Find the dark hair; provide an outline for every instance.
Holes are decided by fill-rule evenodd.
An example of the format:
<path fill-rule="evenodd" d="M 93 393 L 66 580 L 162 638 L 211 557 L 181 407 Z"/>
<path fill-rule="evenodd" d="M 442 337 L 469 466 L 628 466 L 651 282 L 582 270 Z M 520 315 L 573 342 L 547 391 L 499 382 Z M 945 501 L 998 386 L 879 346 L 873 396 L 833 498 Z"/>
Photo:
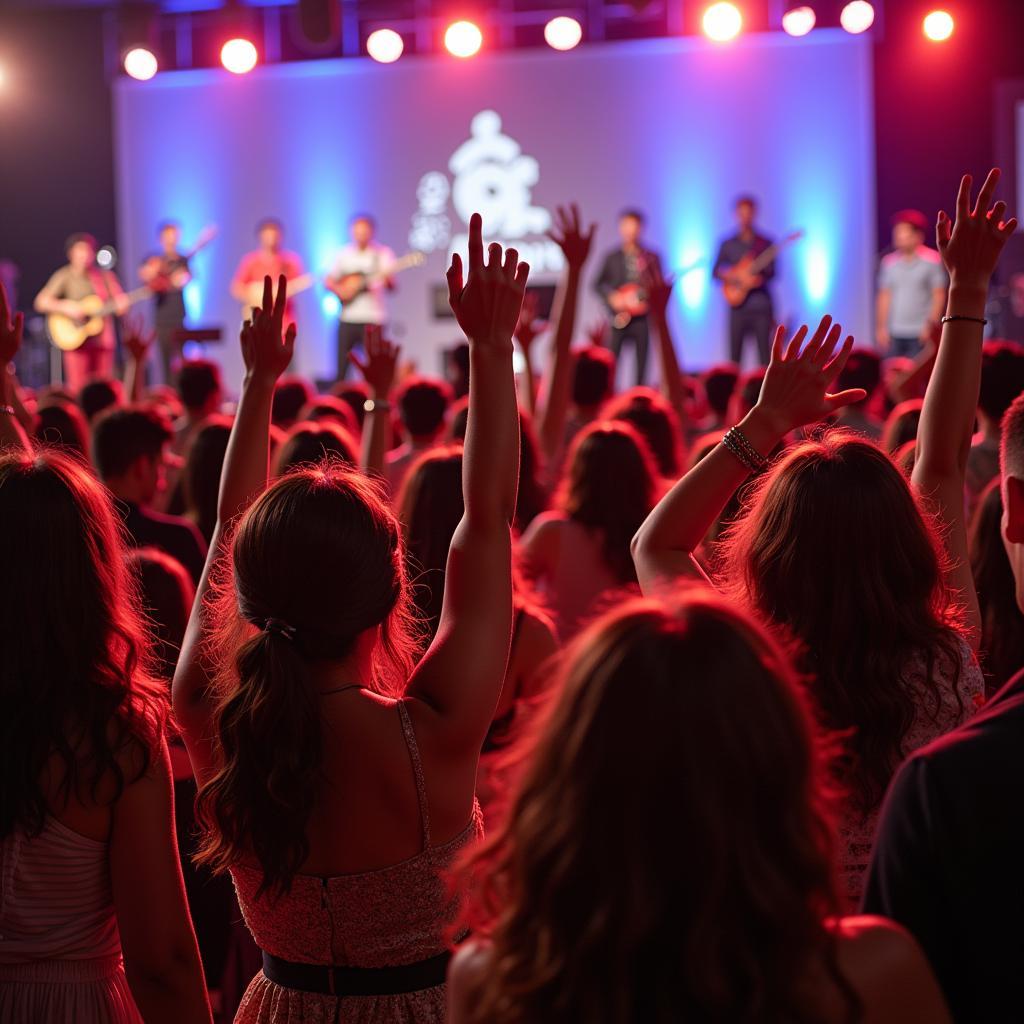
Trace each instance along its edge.
<path fill-rule="evenodd" d="M 315 392 L 311 384 L 302 377 L 295 375 L 288 375 L 280 379 L 274 391 L 272 407 L 272 424 L 287 429 L 294 424 L 304 406 L 314 399 Z"/>
<path fill-rule="evenodd" d="M 330 421 L 313 422 L 306 421 L 297 423 L 291 429 L 275 455 L 273 461 L 275 475 L 283 475 L 303 466 L 318 464 L 326 458 L 333 456 L 352 469 L 358 468 L 358 445 L 345 428 L 338 423 Z"/>
<path fill-rule="evenodd" d="M 470 349 L 468 343 L 460 342 L 449 349 L 446 354 L 448 367 L 456 370 L 457 374 L 447 374 L 456 399 L 468 396 L 470 375 Z M 453 375 L 458 379 L 452 380 Z"/>
<path fill-rule="evenodd" d="M 464 442 L 468 427 L 469 401 L 468 395 L 454 401 L 450 409 L 448 431 L 450 438 L 457 441 Z"/>
<path fill-rule="evenodd" d="M 218 501 L 220 480 L 233 421 L 223 416 L 211 416 L 204 421 L 194 434 L 186 454 L 182 477 L 186 514 L 195 524 L 209 545 L 218 519 Z"/>
<path fill-rule="evenodd" d="M 357 422 L 359 431 L 362 430 L 365 417 L 365 403 L 369 397 L 369 387 L 362 381 L 349 381 L 343 380 L 334 384 L 331 389 L 331 394 L 347 404 L 352 411 Z"/>
<path fill-rule="evenodd" d="M 916 441 L 923 404 L 923 399 L 913 398 L 899 403 L 891 410 L 884 425 L 881 443 L 886 450 L 893 454 L 909 442 Z"/>
<path fill-rule="evenodd" d="M 572 400 L 575 405 L 586 408 L 600 405 L 611 395 L 614 385 L 616 363 L 614 355 L 608 350 L 596 345 L 587 345 L 577 350 L 574 354 L 572 389 Z"/>
<path fill-rule="evenodd" d="M 844 367 L 836 380 L 836 390 L 863 388 L 867 393 L 864 403 L 870 401 L 881 381 L 881 357 L 872 350 L 858 347 L 851 351 Z"/>
<path fill-rule="evenodd" d="M 1024 479 L 1024 395 L 1019 395 L 1012 403 L 1002 418 L 1001 427 L 1000 456 L 1000 473 L 1003 478 L 1013 476 Z"/>
<path fill-rule="evenodd" d="M 519 474 L 515 514 L 513 523 L 515 530 L 522 535 L 535 517 L 547 508 L 547 492 L 542 480 L 543 470 L 538 442 L 532 419 L 525 409 L 519 408 L 520 444 Z"/>
<path fill-rule="evenodd" d="M 101 781 L 113 779 L 115 801 L 127 785 L 143 775 L 162 740 L 167 702 L 149 676 L 146 642 L 117 520 L 106 491 L 81 463 L 52 449 L 31 453 L 10 448 L 0 454 L 0 534 L 9 540 L 4 555 L 4 584 L 0 589 L 0 741 L 5 767 L 0 774 L 0 837 L 7 837 L 18 825 L 32 835 L 42 828 L 48 813 L 47 795 L 39 782 L 55 754 L 62 797 L 97 800 Z"/>
<path fill-rule="evenodd" d="M 315 422 L 330 421 L 337 423 L 354 436 L 358 436 L 361 428 L 349 403 L 332 395 L 321 395 L 306 404 L 300 412 L 298 417 L 302 421 L 311 421 Z"/>
<path fill-rule="evenodd" d="M 153 651 L 155 673 L 162 679 L 169 683 L 174 673 L 195 595 L 195 587 L 189 573 L 179 561 L 163 551 L 150 547 L 132 550 L 128 555 L 128 562 L 138 581 Z"/>
<path fill-rule="evenodd" d="M 66 402 L 52 400 L 38 407 L 34 430 L 34 437 L 45 444 L 57 446 L 85 462 L 89 462 L 89 431 L 85 418 L 77 406 Z"/>
<path fill-rule="evenodd" d="M 638 208 L 631 207 L 623 209 L 618 216 L 619 221 L 629 218 L 634 220 L 642 225 L 646 224 L 646 214 Z"/>
<path fill-rule="evenodd" d="M 823 741 L 818 738 L 802 689 L 784 653 L 764 630 L 715 595 L 693 591 L 674 607 L 650 600 L 632 602 L 594 624 L 574 643 L 564 659 L 555 702 L 542 722 L 503 826 L 465 856 L 457 880 L 468 895 L 460 925 L 490 943 L 489 963 L 470 995 L 470 1020 L 482 1024 L 547 1024 L 555 1022 L 822 1021 L 826 1000 L 816 1001 L 806 982 L 820 965 L 854 1019 L 861 1004 L 838 966 L 835 931 L 827 922 L 839 912 L 832 870 L 834 837 Z"/>
<path fill-rule="evenodd" d="M 712 410 L 720 419 L 725 417 L 729 409 L 730 402 L 740 376 L 740 368 L 731 362 L 711 367 L 703 376 L 703 384 L 708 404 Z"/>
<path fill-rule="evenodd" d="M 157 225 L 157 235 L 161 234 L 168 230 L 174 229 L 180 231 L 180 223 L 173 219 L 166 219 L 161 221 Z"/>
<path fill-rule="evenodd" d="M 434 435 L 442 426 L 449 406 L 452 400 L 451 390 L 445 382 L 439 379 L 416 376 L 410 378 L 401 386 L 396 395 L 395 402 L 401 422 L 410 435 L 414 437 L 424 437 Z"/>
<path fill-rule="evenodd" d="M 610 420 L 619 420 L 631 423 L 643 436 L 656 460 L 660 474 L 667 479 L 674 479 L 679 476 L 683 460 L 682 443 L 682 429 L 677 415 L 665 398 L 651 387 L 636 387 L 615 398 L 603 411 L 603 416 Z"/>
<path fill-rule="evenodd" d="M 994 693 L 1024 666 L 1024 617 L 1017 603 L 1016 582 L 1003 541 L 1001 527 L 1003 505 L 999 479 L 995 480 L 985 490 L 975 510 L 970 531 L 970 560 L 981 613 L 982 629 L 980 660 L 985 675 L 987 693 Z"/>
<path fill-rule="evenodd" d="M 64 250 L 66 255 L 70 255 L 70 250 L 76 245 L 83 242 L 88 244 L 94 250 L 98 250 L 98 242 L 95 236 L 87 232 L 76 232 L 66 238 L 64 245 Z"/>
<path fill-rule="evenodd" d="M 739 380 L 732 396 L 730 415 L 732 421 L 738 423 L 757 403 L 766 373 L 766 367 L 754 367 L 742 375 Z"/>
<path fill-rule="evenodd" d="M 1012 341 L 992 340 L 984 343 L 978 407 L 988 418 L 998 425 L 1006 411 L 1017 396 L 1024 392 L 1024 346 Z"/>
<path fill-rule="evenodd" d="M 891 223 L 893 227 L 904 222 L 922 234 L 926 234 L 929 228 L 928 220 L 922 212 L 914 209 L 905 209 L 897 212 L 891 217 Z"/>
<path fill-rule="evenodd" d="M 735 200 L 734 205 L 734 209 L 737 209 L 742 206 L 748 206 L 756 210 L 759 205 L 757 198 L 750 194 L 740 194 Z"/>
<path fill-rule="evenodd" d="M 404 690 L 418 647 L 398 523 L 380 486 L 354 470 L 328 462 L 281 477 L 255 501 L 241 521 L 215 588 L 215 617 L 220 630 L 211 647 L 219 659 L 215 685 L 220 699 L 215 713 L 216 769 L 200 789 L 196 815 L 204 830 L 197 860 L 219 873 L 252 856 L 264 872 L 259 892 L 287 891 L 310 851 L 306 828 L 322 784 L 323 746 L 321 711 L 309 664 L 344 660 L 364 631 L 380 626 L 380 641 L 374 655 L 373 684 L 381 693 L 396 697 Z M 290 637 L 264 628 L 269 619 L 286 623 L 295 633 Z"/>
<path fill-rule="evenodd" d="M 623 583 L 636 582 L 636 574 L 630 550 L 632 538 L 653 507 L 656 499 L 656 469 L 653 457 L 639 432 L 628 423 L 603 421 L 590 425 L 578 434 L 571 447 L 556 502 L 559 508 L 573 521 L 600 534 L 607 568 Z"/>
<path fill-rule="evenodd" d="M 724 587 L 803 646 L 806 671 L 815 678 L 814 693 L 828 729 L 845 734 L 845 757 L 838 770 L 856 808 L 865 813 L 877 806 L 896 766 L 907 753 L 904 742 L 919 710 L 937 722 L 943 699 L 935 678 L 940 668 L 950 669 L 958 698 L 961 661 L 960 610 L 943 577 L 944 557 L 936 529 L 920 507 L 904 475 L 880 448 L 850 431 L 834 429 L 792 447 L 752 484 L 744 513 L 727 532 L 722 545 Z M 924 687 L 905 677 L 909 666 L 918 657 L 924 661 Z M 831 581 L 824 600 L 822 581 Z"/>
<path fill-rule="evenodd" d="M 92 433 L 93 458 L 101 479 L 107 481 L 122 476 L 141 458 L 156 458 L 161 456 L 164 448 L 173 438 L 173 431 L 161 412 L 149 406 L 128 406 L 107 411 L 97 420 Z"/>
<path fill-rule="evenodd" d="M 351 226 L 360 221 L 366 223 L 375 230 L 377 226 L 376 219 L 371 215 L 364 212 L 353 214 L 349 221 L 350 226 Z"/>
<path fill-rule="evenodd" d="M 283 234 L 284 230 L 283 222 L 278 217 L 268 216 L 260 219 L 256 224 L 255 231 L 257 235 L 267 228 L 274 228 L 278 233 Z"/>
<path fill-rule="evenodd" d="M 186 360 L 182 365 L 178 374 L 177 391 L 183 404 L 187 410 L 194 412 L 205 408 L 211 397 L 223 391 L 220 367 L 214 362 L 204 359 Z"/>
<path fill-rule="evenodd" d="M 110 408 L 121 404 L 123 391 L 120 380 L 94 380 L 85 384 L 79 393 L 78 400 L 80 406 L 87 419 L 90 423 L 101 413 Z"/>

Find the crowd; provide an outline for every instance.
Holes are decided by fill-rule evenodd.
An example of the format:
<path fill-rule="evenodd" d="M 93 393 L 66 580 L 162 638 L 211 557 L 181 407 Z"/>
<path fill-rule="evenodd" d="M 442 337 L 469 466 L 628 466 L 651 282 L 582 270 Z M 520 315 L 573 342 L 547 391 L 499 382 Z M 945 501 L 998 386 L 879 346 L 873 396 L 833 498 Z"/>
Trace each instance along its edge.
<path fill-rule="evenodd" d="M 235 403 L 212 362 L 185 362 L 174 389 L 144 387 L 150 338 L 140 324 L 126 325 L 126 377 L 31 393 L 6 368 L 0 376 L 0 751 L 0 1021 L 184 1021 L 529 1024 L 558 1021 L 914 1024 L 1018 1019 L 1023 1013 L 1020 863 L 1024 838 L 1024 348 L 984 338 L 986 293 L 1014 221 L 995 197 L 996 170 L 973 199 L 969 176 L 935 230 L 950 284 L 940 334 L 918 357 L 882 360 L 825 315 L 815 329 L 776 330 L 767 369 L 745 376 L 729 363 L 694 376 L 680 369 L 667 314 L 673 284 L 651 265 L 644 280 L 661 386 L 614 393 L 616 362 L 597 332 L 576 347 L 578 290 L 593 236 L 574 207 L 559 211 L 553 236 L 567 259 L 549 326 L 539 323 L 517 252 L 483 242 L 480 216 L 470 222 L 468 264 L 453 256 L 448 297 L 465 340 L 444 381 L 415 374 L 377 327 L 350 357 L 355 376 L 322 395 L 288 371 L 297 344 L 283 277 L 240 330 L 245 374 Z M 23 328 L 0 287 L 0 369 L 13 363 Z"/>

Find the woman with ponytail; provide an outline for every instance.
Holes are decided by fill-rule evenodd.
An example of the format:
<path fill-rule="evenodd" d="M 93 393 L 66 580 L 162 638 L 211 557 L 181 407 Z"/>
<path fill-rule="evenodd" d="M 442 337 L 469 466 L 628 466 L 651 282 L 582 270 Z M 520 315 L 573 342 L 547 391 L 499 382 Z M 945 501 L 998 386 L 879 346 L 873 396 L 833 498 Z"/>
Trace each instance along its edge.
<path fill-rule="evenodd" d="M 447 932 L 458 910 L 441 879 L 455 854 L 480 836 L 480 816 L 474 793 L 477 759 L 499 698 L 512 628 L 510 525 L 515 509 L 519 435 L 511 347 L 529 269 L 493 244 L 485 263 L 479 215 L 470 224 L 468 279 L 457 254 L 448 273 L 450 304 L 471 346 L 473 410 L 465 446 L 464 515 L 451 541 L 441 621 L 434 641 L 419 662 L 400 528 L 380 487 L 348 467 L 327 464 L 289 474 L 267 488 L 268 434 L 274 386 L 293 356 L 294 328 L 282 334 L 287 285 L 282 277 L 276 304 L 267 278 L 263 306 L 241 332 L 246 375 L 226 459 L 211 557 L 174 680 L 173 702 L 200 782 L 201 862 L 232 875 L 247 923 L 263 953 L 263 970 L 250 984 L 236 1021 L 444 1021 Z M 383 343 L 373 356 L 393 372 L 397 350 Z"/>

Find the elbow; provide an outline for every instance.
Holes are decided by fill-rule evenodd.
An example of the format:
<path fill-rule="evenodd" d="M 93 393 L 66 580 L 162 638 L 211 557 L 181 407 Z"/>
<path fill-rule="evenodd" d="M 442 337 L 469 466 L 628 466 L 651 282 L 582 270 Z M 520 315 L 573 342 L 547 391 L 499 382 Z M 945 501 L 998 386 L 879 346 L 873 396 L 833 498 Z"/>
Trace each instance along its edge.
<path fill-rule="evenodd" d="M 643 556 L 646 550 L 646 544 L 647 540 L 643 524 L 633 536 L 630 543 L 630 554 L 635 564 Z"/>

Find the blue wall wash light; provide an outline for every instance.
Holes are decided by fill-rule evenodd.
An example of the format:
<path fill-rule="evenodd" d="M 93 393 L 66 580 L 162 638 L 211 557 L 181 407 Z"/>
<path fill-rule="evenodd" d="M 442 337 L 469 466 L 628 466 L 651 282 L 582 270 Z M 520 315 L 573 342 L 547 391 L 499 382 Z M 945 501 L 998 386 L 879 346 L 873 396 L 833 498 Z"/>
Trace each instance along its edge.
<path fill-rule="evenodd" d="M 467 63 L 440 56 L 408 56 L 388 67 L 366 59 L 313 61 L 261 66 L 240 79 L 212 69 L 162 73 L 149 82 L 117 81 L 115 99 L 122 264 L 131 267 L 154 245 L 155 224 L 169 217 L 181 222 L 186 244 L 206 223 L 218 223 L 221 234 L 196 260 L 196 281 L 186 296 L 194 324 L 224 327 L 228 338 L 219 355 L 232 381 L 242 370 L 234 335 L 240 311 L 228 288 L 239 258 L 255 244 L 253 226 L 262 216 L 275 215 L 286 225 L 286 243 L 317 276 L 326 272 L 355 212 L 368 211 L 377 217 L 381 239 L 398 253 L 419 248 L 428 258 L 401 276 L 391 302 L 392 327 L 408 356 L 430 373 L 438 368 L 438 352 L 458 335 L 452 319 L 436 318 L 434 299 L 452 248 L 461 246 L 471 206 L 484 206 L 488 237 L 514 244 L 532 261 L 535 282 L 554 281 L 560 261 L 543 234 L 556 205 L 574 201 L 600 226 L 586 280 L 581 326 L 602 315 L 590 287 L 602 252 L 616 244 L 616 220 L 623 207 L 639 206 L 647 213 L 649 242 L 661 251 L 667 269 L 684 272 L 673 296 L 672 315 L 685 367 L 702 368 L 726 356 L 726 306 L 710 273 L 720 239 L 733 228 L 733 202 L 740 193 L 759 197 L 761 226 L 778 237 L 802 227 L 807 235 L 783 253 L 776 291 L 779 318 L 788 323 L 830 312 L 868 342 L 875 247 L 870 40 L 825 28 L 797 41 L 780 33 L 743 35 L 726 49 L 699 38 L 645 40 L 552 54 L 530 50 L 489 53 Z M 334 306 L 319 287 L 298 296 L 297 370 L 318 377 L 334 373 Z"/>

